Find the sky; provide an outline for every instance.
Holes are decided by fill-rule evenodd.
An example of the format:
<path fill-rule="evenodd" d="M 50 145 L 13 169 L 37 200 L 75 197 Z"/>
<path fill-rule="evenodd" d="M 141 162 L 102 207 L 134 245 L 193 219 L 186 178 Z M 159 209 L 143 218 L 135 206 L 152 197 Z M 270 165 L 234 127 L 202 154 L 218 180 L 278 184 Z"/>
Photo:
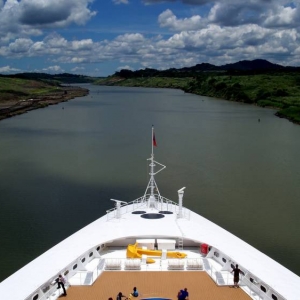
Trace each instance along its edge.
<path fill-rule="evenodd" d="M 300 66 L 300 0 L 293 1 L 277 0 L 106 0 L 0 0 L 0 74 L 12 74 L 24 72 L 42 72 L 51 74 L 68 73 L 100 77 L 112 75 L 122 69 L 138 70 L 148 68 L 163 69 L 187 67 L 202 63 L 210 63 L 216 65 L 222 65 L 243 60 L 263 59 L 286 66 Z"/>

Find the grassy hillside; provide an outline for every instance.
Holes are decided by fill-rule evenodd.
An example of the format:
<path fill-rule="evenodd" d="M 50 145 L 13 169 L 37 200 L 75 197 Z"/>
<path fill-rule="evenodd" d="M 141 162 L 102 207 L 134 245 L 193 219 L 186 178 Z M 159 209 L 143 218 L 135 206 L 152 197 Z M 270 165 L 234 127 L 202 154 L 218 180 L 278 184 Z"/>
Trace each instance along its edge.
<path fill-rule="evenodd" d="M 10 78 L 0 77 L 0 103 L 10 101 L 14 101 L 32 98 L 39 96 L 44 95 L 51 93 L 55 93 L 61 90 L 57 85 L 53 83 L 54 84 L 45 83 L 41 81 L 30 80 L 15 78 Z"/>
<path fill-rule="evenodd" d="M 20 78 L 16 78 L 0 77 L 0 120 L 11 117 L 16 115 L 25 113 L 31 110 L 42 108 L 72 99 L 76 97 L 84 96 L 88 94 L 88 90 L 86 89 L 74 86 L 59 86 L 57 81 L 41 80 L 36 80 Z"/>
<path fill-rule="evenodd" d="M 224 73 L 201 72 L 191 77 L 178 78 L 172 77 L 158 77 L 136 78 L 130 78 L 126 79 L 112 76 L 105 79 L 98 80 L 97 84 L 131 86 L 170 88 L 178 88 L 190 93 L 207 96 L 222 98 L 227 100 L 243 102 L 264 107 L 272 107 L 278 109 L 277 115 L 283 117 L 300 124 L 300 73 L 296 72 L 288 72 L 268 73 L 245 75 L 241 74 L 237 75 L 231 75 Z"/>

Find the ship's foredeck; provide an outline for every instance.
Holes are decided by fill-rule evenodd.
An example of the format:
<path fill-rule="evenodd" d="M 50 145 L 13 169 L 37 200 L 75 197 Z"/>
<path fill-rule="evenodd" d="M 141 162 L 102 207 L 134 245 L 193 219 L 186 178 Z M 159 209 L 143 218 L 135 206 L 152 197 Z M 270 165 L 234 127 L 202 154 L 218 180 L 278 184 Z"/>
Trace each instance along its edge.
<path fill-rule="evenodd" d="M 133 298 L 138 300 L 143 299 L 160 297 L 177 300 L 177 291 L 186 287 L 189 292 L 189 299 L 202 300 L 247 300 L 251 299 L 241 288 L 225 287 L 218 287 L 206 272 L 200 271 L 172 271 L 168 272 L 152 271 L 104 271 L 97 279 L 92 286 L 72 286 L 67 289 L 67 300 L 97 300 L 101 299 L 105 300 L 111 297 L 115 299 L 118 292 L 122 292 L 127 297 L 135 285 L 140 293 L 139 298 Z"/>
<path fill-rule="evenodd" d="M 81 286 L 76 284 L 86 279 L 78 277 L 83 274 L 79 273 L 70 280 L 71 287 L 68 288 L 68 299 L 75 300 L 90 300 L 107 299 L 111 296 L 114 300 L 120 291 L 127 297 L 135 285 L 140 294 L 137 300 L 158 297 L 177 300 L 176 296 L 179 289 L 188 288 L 190 295 L 190 299 L 222 300 L 229 299 L 234 300 L 236 299 L 245 300 L 250 298 L 241 287 L 237 289 L 227 285 L 222 287 L 217 285 L 204 269 L 191 271 L 184 269 L 180 271 L 173 270 L 173 271 L 168 270 L 167 260 L 155 259 L 155 263 L 147 264 L 141 266 L 140 270 L 125 271 L 124 266 L 124 262 L 126 259 L 126 249 L 121 248 L 108 248 L 102 252 L 101 258 L 106 260 L 115 259 L 120 259 L 122 262 L 122 267 L 116 271 L 108 271 L 103 268 L 99 276 L 92 285 Z M 194 248 L 182 250 L 191 259 L 199 259 L 202 255 Z M 232 277 L 229 282 L 234 282 Z"/>

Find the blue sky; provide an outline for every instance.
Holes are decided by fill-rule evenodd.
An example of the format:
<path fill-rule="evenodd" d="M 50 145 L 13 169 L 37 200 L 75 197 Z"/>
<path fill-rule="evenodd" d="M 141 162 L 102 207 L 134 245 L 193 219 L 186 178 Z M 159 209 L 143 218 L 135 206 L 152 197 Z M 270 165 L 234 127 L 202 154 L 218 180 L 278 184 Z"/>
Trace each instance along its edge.
<path fill-rule="evenodd" d="M 60 73 L 64 72 L 94 76 L 108 76 L 123 68 L 134 70 L 147 68 L 165 69 L 192 66 L 203 62 L 217 65 L 261 58 L 283 65 L 300 66 L 300 41 L 299 37 L 300 21 L 299 1 L 271 0 L 249 0 L 245 2 L 240 0 L 85 0 L 0 0 L 0 74 L 28 72 Z"/>

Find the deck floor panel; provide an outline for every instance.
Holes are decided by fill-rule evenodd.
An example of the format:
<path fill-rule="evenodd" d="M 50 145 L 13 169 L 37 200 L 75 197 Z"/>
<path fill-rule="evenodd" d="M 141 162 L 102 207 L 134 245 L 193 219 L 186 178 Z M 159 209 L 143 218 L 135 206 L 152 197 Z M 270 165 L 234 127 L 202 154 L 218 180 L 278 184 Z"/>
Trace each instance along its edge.
<path fill-rule="evenodd" d="M 150 271 L 104 271 L 94 283 L 92 286 L 71 286 L 67 291 L 67 300 L 106 300 L 110 297 L 116 300 L 116 296 L 120 291 L 127 297 L 135 285 L 141 295 L 136 300 L 152 297 L 161 297 L 176 300 L 178 290 L 187 287 L 190 300 L 247 300 L 251 299 L 241 288 L 223 287 L 217 286 L 206 272 L 196 271 L 172 271 L 168 272 Z"/>

